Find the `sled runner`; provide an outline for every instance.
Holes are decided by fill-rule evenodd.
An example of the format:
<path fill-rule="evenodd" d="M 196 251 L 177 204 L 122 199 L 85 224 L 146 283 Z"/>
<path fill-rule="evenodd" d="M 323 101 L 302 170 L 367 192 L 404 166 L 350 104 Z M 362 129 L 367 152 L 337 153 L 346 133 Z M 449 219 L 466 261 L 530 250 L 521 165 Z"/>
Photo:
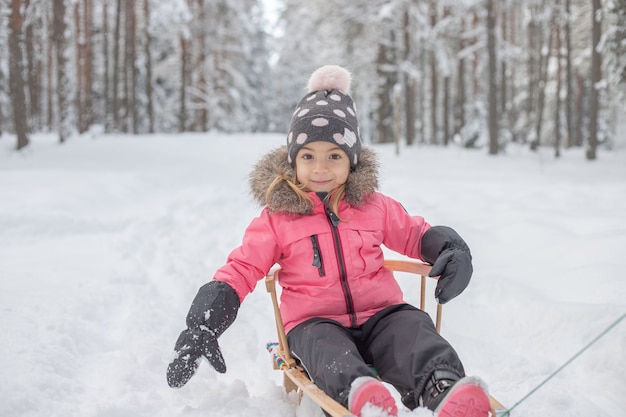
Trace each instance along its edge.
<path fill-rule="evenodd" d="M 276 282 L 280 272 L 280 268 L 269 273 L 265 278 L 266 288 L 271 297 L 273 306 L 278 338 L 278 343 L 267 343 L 267 349 L 273 357 L 274 369 L 283 371 L 286 392 L 297 391 L 299 400 L 303 394 L 307 396 L 329 414 L 333 417 L 356 417 L 346 408 L 334 400 L 312 382 L 304 370 L 296 363 L 295 359 L 291 357 L 280 311 L 276 288 Z M 385 260 L 384 265 L 392 271 L 419 275 L 421 279 L 421 287 L 419 308 L 425 311 L 426 289 L 427 276 L 432 266 L 418 261 L 406 260 Z M 491 409 L 491 416 L 495 417 L 506 412 L 506 408 L 490 395 Z M 437 303 L 435 322 L 437 332 L 441 331 L 442 305 Z"/>

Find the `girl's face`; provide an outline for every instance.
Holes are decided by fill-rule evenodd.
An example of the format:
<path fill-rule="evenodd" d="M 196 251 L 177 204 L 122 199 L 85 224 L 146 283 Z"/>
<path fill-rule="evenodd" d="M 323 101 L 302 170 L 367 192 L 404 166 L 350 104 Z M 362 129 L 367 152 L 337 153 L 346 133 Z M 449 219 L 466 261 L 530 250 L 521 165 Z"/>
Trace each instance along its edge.
<path fill-rule="evenodd" d="M 348 156 L 343 150 L 333 143 L 322 141 L 307 143 L 297 152 L 295 165 L 297 178 L 305 191 L 318 192 L 329 192 L 346 182 L 350 171 L 350 162 Z"/>

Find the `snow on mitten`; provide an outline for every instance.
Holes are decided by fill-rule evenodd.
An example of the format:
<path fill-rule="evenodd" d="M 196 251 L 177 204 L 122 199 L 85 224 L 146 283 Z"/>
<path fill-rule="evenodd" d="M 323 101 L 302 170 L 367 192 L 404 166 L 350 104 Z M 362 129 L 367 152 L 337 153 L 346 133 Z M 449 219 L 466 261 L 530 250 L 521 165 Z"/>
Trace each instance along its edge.
<path fill-rule="evenodd" d="M 188 329 L 182 331 L 175 345 L 174 357 L 168 366 L 167 371 L 167 380 L 170 387 L 177 388 L 184 386 L 196 372 L 203 357 L 205 357 L 217 372 L 226 373 L 226 366 L 220 349 L 217 340 L 213 335 L 211 331 L 198 329 Z"/>

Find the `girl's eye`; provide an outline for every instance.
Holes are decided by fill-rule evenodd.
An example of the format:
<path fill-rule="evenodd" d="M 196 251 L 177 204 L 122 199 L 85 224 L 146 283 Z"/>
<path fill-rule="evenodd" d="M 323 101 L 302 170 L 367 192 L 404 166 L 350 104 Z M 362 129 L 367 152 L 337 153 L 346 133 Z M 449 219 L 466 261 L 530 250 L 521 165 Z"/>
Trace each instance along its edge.
<path fill-rule="evenodd" d="M 342 158 L 341 154 L 337 153 L 334 153 L 330 155 L 329 158 L 330 159 L 334 160 L 338 160 Z"/>
<path fill-rule="evenodd" d="M 301 158 L 307 160 L 313 159 L 313 155 L 306 153 L 305 153 L 301 155 Z"/>

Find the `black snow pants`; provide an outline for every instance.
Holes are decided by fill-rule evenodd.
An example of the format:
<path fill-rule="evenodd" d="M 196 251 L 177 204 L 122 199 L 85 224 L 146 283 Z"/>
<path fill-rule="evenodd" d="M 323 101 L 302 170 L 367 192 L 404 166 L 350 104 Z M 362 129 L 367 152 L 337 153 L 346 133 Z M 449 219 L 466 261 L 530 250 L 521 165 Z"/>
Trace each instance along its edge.
<path fill-rule="evenodd" d="M 458 374 L 459 378 L 465 376 L 462 364 L 456 352 L 446 340 L 437 333 L 432 320 L 428 314 L 408 304 L 402 304 L 389 307 L 374 315 L 358 328 L 348 328 L 333 320 L 322 318 L 314 318 L 300 324 L 288 332 L 288 341 L 292 355 L 296 358 L 316 385 L 334 399 L 346 407 L 351 383 L 358 377 L 365 376 L 379 377 L 384 381 L 394 386 L 402 396 L 402 402 L 411 410 L 419 405 L 418 400 L 431 374 L 436 370 L 447 370 Z M 369 365 L 373 366 L 375 373 Z"/>

